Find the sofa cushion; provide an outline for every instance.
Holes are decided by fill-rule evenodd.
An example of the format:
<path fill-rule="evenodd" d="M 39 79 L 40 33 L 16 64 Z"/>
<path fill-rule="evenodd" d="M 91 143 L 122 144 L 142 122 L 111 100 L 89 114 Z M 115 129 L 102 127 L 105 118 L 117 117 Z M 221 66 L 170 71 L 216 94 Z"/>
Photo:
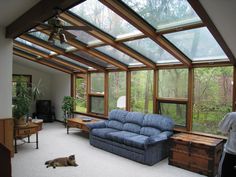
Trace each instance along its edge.
<path fill-rule="evenodd" d="M 128 111 L 122 110 L 112 110 L 109 114 L 109 120 L 115 120 L 121 122 L 123 122 L 124 124 L 126 117 L 126 116 L 128 113 Z"/>
<path fill-rule="evenodd" d="M 109 120 L 107 126 L 107 127 L 116 129 L 121 130 L 123 129 L 123 123 L 119 121 L 113 120 Z"/>
<path fill-rule="evenodd" d="M 153 127 L 158 129 L 162 131 L 167 130 L 172 130 L 174 126 L 174 124 L 173 120 L 167 117 L 161 115 L 155 114 L 147 114 L 144 116 L 143 127 Z"/>
<path fill-rule="evenodd" d="M 141 136 L 142 135 L 149 136 L 158 135 L 161 131 L 159 129 L 151 127 L 142 127 L 140 131 Z"/>
<path fill-rule="evenodd" d="M 141 126 L 137 124 L 131 123 L 125 123 L 123 129 L 125 131 L 127 131 L 135 133 L 140 134 L 140 132 Z"/>
<path fill-rule="evenodd" d="M 147 145 L 147 141 L 149 137 L 148 136 L 140 135 L 135 135 L 137 136 L 133 136 L 125 137 L 124 140 L 124 144 L 134 147 L 141 149 L 145 149 Z"/>
<path fill-rule="evenodd" d="M 126 117 L 125 122 L 128 123 L 132 123 L 140 125 L 142 125 L 144 116 L 145 114 L 138 112 L 129 112 Z"/>
<path fill-rule="evenodd" d="M 107 138 L 107 134 L 113 132 L 117 132 L 118 130 L 117 129 L 107 128 L 94 128 L 96 129 L 92 129 L 92 131 L 90 133 L 95 136 L 97 136 L 103 138 Z"/>
<path fill-rule="evenodd" d="M 138 134 L 126 131 L 118 131 L 116 132 L 112 132 L 107 134 L 107 138 L 113 141 L 121 143 L 124 143 L 124 138 L 126 137 L 135 136 Z"/>

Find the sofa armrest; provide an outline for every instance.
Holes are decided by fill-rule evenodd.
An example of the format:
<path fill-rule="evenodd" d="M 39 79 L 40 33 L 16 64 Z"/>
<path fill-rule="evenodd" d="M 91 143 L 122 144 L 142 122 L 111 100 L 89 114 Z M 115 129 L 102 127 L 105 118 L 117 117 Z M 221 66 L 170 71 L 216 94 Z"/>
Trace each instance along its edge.
<path fill-rule="evenodd" d="M 173 133 L 172 131 L 165 131 L 161 133 L 160 134 L 151 136 L 147 139 L 147 143 L 148 145 L 152 145 L 157 143 L 168 139 Z"/>
<path fill-rule="evenodd" d="M 107 121 L 97 121 L 99 122 L 91 123 L 87 124 L 86 126 L 91 130 L 95 128 L 106 128 L 107 126 Z"/>

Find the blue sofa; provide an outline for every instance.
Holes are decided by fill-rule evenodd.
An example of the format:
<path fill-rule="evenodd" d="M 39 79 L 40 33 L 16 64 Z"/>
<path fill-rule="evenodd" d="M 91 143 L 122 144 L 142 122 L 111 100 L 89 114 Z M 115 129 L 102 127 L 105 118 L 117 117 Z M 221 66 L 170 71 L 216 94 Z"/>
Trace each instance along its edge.
<path fill-rule="evenodd" d="M 94 123 L 88 124 L 90 131 L 90 144 L 94 146 L 113 153 L 130 159 L 147 165 L 152 165 L 167 157 L 169 149 L 168 143 L 169 138 L 173 133 L 174 123 L 172 119 L 161 115 L 155 114 L 145 114 L 138 112 L 130 112 L 122 110 L 112 110 L 109 115 L 108 120 L 98 122 Z"/>

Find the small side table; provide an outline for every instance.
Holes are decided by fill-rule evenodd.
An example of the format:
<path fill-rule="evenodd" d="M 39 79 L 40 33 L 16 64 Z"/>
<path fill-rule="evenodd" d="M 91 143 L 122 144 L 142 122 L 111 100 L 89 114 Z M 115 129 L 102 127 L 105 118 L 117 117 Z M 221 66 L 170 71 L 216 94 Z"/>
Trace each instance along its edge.
<path fill-rule="evenodd" d="M 28 139 L 27 143 L 31 143 L 31 142 L 30 141 L 30 137 L 32 134 L 36 134 L 36 141 L 32 143 L 36 143 L 36 149 L 38 149 L 38 131 L 39 127 L 38 125 L 33 123 L 29 123 L 29 124 L 21 126 L 15 126 L 14 128 L 14 132 L 15 148 L 15 153 L 17 153 L 17 139 L 21 139 L 21 140 L 27 137 Z"/>

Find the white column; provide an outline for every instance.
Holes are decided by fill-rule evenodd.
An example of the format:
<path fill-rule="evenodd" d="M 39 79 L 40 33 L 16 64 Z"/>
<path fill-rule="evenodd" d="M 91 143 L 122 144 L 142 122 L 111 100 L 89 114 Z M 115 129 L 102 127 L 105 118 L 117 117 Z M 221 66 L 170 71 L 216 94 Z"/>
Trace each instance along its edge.
<path fill-rule="evenodd" d="M 13 44 L 12 39 L 6 39 L 5 36 L 5 28 L 1 27 L 0 28 L 0 119 L 3 118 L 7 118 L 12 117 L 12 72 L 13 54 Z"/>

